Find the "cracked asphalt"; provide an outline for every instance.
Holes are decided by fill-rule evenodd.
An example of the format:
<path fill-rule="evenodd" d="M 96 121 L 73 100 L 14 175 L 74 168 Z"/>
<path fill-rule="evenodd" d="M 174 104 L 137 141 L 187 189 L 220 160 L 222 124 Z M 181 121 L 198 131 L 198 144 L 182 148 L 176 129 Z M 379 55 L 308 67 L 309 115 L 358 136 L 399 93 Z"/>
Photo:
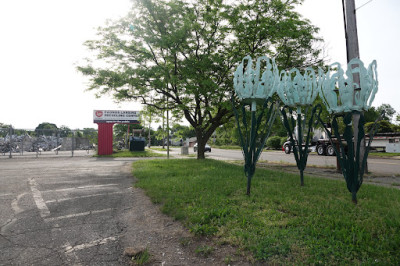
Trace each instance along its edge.
<path fill-rule="evenodd" d="M 132 182 L 131 163 L 135 159 L 79 158 L 14 159 L 0 161 L 0 265 L 125 265 L 129 263 L 129 258 L 122 255 L 126 240 L 123 236 L 127 231 L 128 226 L 125 219 L 134 206 Z"/>

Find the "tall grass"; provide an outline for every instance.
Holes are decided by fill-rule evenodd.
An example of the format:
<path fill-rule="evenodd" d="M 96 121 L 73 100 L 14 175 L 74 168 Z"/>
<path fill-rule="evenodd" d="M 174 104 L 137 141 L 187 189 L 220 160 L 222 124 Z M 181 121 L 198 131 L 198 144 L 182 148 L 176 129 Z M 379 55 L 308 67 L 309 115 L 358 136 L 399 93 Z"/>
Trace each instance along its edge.
<path fill-rule="evenodd" d="M 354 205 L 344 182 L 305 176 L 307 181 L 305 187 L 299 187 L 298 175 L 258 168 L 253 180 L 251 196 L 246 196 L 246 181 L 242 167 L 214 160 L 186 160 L 162 160 L 138 161 L 133 164 L 133 175 L 138 178 L 136 186 L 144 189 L 154 202 L 161 204 L 162 211 L 180 221 L 192 232 L 197 235 L 214 236 L 218 243 L 228 243 L 249 254 L 254 260 L 271 263 L 320 264 L 383 264 L 400 265 L 400 190 L 367 185 L 363 185 L 358 193 L 359 205 Z"/>

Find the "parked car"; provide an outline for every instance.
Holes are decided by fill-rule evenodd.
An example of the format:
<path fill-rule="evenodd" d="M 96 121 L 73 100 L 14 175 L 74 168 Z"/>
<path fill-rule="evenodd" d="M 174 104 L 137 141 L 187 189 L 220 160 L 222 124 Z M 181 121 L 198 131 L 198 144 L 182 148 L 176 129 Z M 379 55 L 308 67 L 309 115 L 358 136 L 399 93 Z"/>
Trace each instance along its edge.
<path fill-rule="evenodd" d="M 207 143 L 205 146 L 205 152 L 211 152 L 211 148 Z M 195 143 L 193 148 L 194 152 L 197 152 L 197 149 L 198 145 L 199 144 Z"/>

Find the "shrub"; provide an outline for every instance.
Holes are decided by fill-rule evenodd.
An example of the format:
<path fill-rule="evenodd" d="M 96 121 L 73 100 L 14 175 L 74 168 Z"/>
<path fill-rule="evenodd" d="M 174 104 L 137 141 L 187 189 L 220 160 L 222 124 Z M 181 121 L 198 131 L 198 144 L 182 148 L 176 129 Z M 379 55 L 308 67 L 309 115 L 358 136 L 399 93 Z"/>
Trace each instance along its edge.
<path fill-rule="evenodd" d="M 281 145 L 281 137 L 277 136 L 271 136 L 273 137 L 269 137 L 266 144 L 267 144 L 267 147 L 274 149 L 280 149 Z"/>
<path fill-rule="evenodd" d="M 392 132 L 392 130 L 390 122 L 385 120 L 382 120 L 377 123 L 379 123 L 379 127 L 378 132 L 381 133 L 385 133 Z M 365 123 L 364 128 L 366 133 L 369 133 L 374 124 L 374 122 L 367 122 L 369 123 Z"/>

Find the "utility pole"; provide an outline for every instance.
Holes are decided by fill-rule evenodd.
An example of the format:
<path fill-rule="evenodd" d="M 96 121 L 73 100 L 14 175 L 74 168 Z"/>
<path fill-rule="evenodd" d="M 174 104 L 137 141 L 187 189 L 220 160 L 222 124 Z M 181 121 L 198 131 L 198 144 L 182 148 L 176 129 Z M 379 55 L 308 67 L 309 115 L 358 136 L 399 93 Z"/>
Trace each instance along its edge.
<path fill-rule="evenodd" d="M 149 125 L 148 132 L 149 130 L 148 135 L 148 148 L 152 147 L 151 146 L 151 133 L 150 135 L 151 129 L 151 123 L 150 125 L 151 120 L 150 119 Z"/>
<path fill-rule="evenodd" d="M 355 0 L 342 0 L 344 20 L 345 34 L 346 40 L 347 62 L 348 64 L 352 59 L 356 58 L 360 59 L 358 38 L 357 27 L 356 15 Z M 354 144 L 358 143 L 358 127 L 360 118 L 360 114 L 353 114 L 353 124 Z M 358 88 L 356 88 L 353 97 L 353 103 L 355 103 L 355 95 L 360 89 L 360 77 L 358 73 L 353 73 L 353 80 L 355 84 L 358 84 Z M 360 161 L 361 163 L 365 152 L 365 139 L 363 136 L 361 141 L 360 156 Z M 368 165 L 366 162 L 365 169 L 365 173 L 369 172 L 368 171 Z M 359 65 L 352 65 L 351 68 L 355 68 L 359 67 Z"/>
<path fill-rule="evenodd" d="M 357 29 L 356 16 L 355 1 L 353 0 L 342 0 L 343 4 L 344 19 L 345 33 L 346 39 L 347 61 L 348 63 L 351 59 L 356 58 L 360 58 L 359 51 L 358 36 Z"/>
<path fill-rule="evenodd" d="M 169 140 L 170 142 L 169 127 L 169 107 L 168 105 L 169 99 L 167 96 L 167 159 L 171 158 L 170 157 L 170 144 Z"/>
<path fill-rule="evenodd" d="M 152 147 L 151 146 L 151 135 L 150 133 L 151 129 L 152 113 L 150 109 L 149 112 L 149 125 L 148 129 L 149 127 L 148 132 L 148 148 Z M 153 99 L 151 96 L 151 102 L 153 105 Z"/>

